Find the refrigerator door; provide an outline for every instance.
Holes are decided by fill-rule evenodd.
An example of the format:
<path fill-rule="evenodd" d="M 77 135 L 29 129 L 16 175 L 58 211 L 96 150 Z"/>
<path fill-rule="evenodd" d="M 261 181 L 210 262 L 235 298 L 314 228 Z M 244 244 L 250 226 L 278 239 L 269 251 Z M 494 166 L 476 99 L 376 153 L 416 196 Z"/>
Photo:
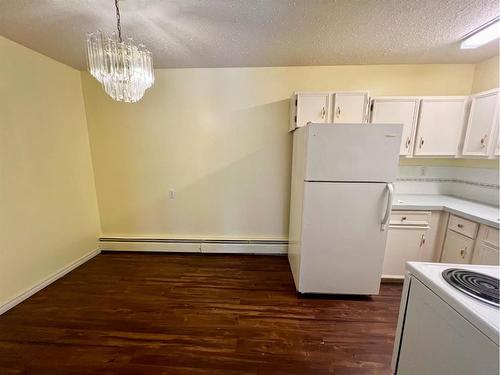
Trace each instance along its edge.
<path fill-rule="evenodd" d="M 390 191 L 387 183 L 353 183 L 305 182 L 301 248 L 299 292 L 309 293 L 356 294 L 378 294 L 382 271 L 387 233 L 382 226 L 387 210 L 391 210 L 390 200 Z"/>
<path fill-rule="evenodd" d="M 305 181 L 345 181 L 390 182 L 395 180 L 398 175 L 399 154 L 403 124 L 308 124 Z"/>

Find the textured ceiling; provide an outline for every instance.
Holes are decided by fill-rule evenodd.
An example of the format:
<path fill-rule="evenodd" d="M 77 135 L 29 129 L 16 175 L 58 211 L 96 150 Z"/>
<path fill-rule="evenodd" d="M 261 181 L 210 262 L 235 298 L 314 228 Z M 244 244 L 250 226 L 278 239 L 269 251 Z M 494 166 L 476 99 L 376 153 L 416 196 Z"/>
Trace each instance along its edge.
<path fill-rule="evenodd" d="M 275 66 L 308 65 L 422 63 L 468 63 L 477 62 L 498 53 L 498 41 L 474 50 L 459 50 L 459 41 L 463 35 L 498 16 L 498 0 L 179 0 L 120 0 L 123 34 L 143 42 L 153 53 L 155 68 L 180 67 Z M 115 29 L 114 0 L 0 0 L 0 34 L 8 38 L 76 68 L 85 69 L 84 39 L 86 33 L 98 29 L 109 32 Z"/>

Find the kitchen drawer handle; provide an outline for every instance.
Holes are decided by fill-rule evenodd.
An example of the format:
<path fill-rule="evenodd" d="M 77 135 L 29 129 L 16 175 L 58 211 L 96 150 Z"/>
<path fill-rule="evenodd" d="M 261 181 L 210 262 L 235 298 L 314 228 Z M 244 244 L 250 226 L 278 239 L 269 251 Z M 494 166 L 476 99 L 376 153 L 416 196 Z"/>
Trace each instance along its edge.
<path fill-rule="evenodd" d="M 482 137 L 480 141 L 481 145 L 482 148 L 486 147 L 487 135 L 484 135 L 483 139 Z"/>
<path fill-rule="evenodd" d="M 406 221 L 407 219 L 406 215 L 405 217 L 404 215 L 401 219 L 401 221 Z"/>
<path fill-rule="evenodd" d="M 461 248 L 460 254 L 463 259 L 465 259 L 467 247 L 466 247 L 462 249 Z"/>
<path fill-rule="evenodd" d="M 461 229 L 464 227 L 463 224 L 457 224 L 457 227 Z"/>

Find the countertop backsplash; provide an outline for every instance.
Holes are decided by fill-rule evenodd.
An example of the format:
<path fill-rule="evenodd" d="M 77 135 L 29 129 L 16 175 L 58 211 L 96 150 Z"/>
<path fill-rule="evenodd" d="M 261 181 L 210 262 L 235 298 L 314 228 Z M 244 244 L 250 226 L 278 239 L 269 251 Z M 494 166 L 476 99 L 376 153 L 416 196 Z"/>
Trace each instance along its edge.
<path fill-rule="evenodd" d="M 451 195 L 466 199 L 497 206 L 499 205 L 499 171 L 495 169 L 442 166 L 400 166 L 399 171 L 399 177 L 396 183 L 395 190 L 397 194 L 438 194 Z"/>

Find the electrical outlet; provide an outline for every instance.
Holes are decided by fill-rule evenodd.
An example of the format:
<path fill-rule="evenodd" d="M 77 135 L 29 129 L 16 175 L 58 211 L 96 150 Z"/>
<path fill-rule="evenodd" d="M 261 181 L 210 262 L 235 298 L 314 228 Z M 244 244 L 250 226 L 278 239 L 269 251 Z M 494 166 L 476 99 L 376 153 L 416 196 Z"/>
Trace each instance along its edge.
<path fill-rule="evenodd" d="M 174 189 L 170 189 L 169 192 L 169 198 L 171 199 L 175 199 L 175 197 L 176 193 Z"/>

